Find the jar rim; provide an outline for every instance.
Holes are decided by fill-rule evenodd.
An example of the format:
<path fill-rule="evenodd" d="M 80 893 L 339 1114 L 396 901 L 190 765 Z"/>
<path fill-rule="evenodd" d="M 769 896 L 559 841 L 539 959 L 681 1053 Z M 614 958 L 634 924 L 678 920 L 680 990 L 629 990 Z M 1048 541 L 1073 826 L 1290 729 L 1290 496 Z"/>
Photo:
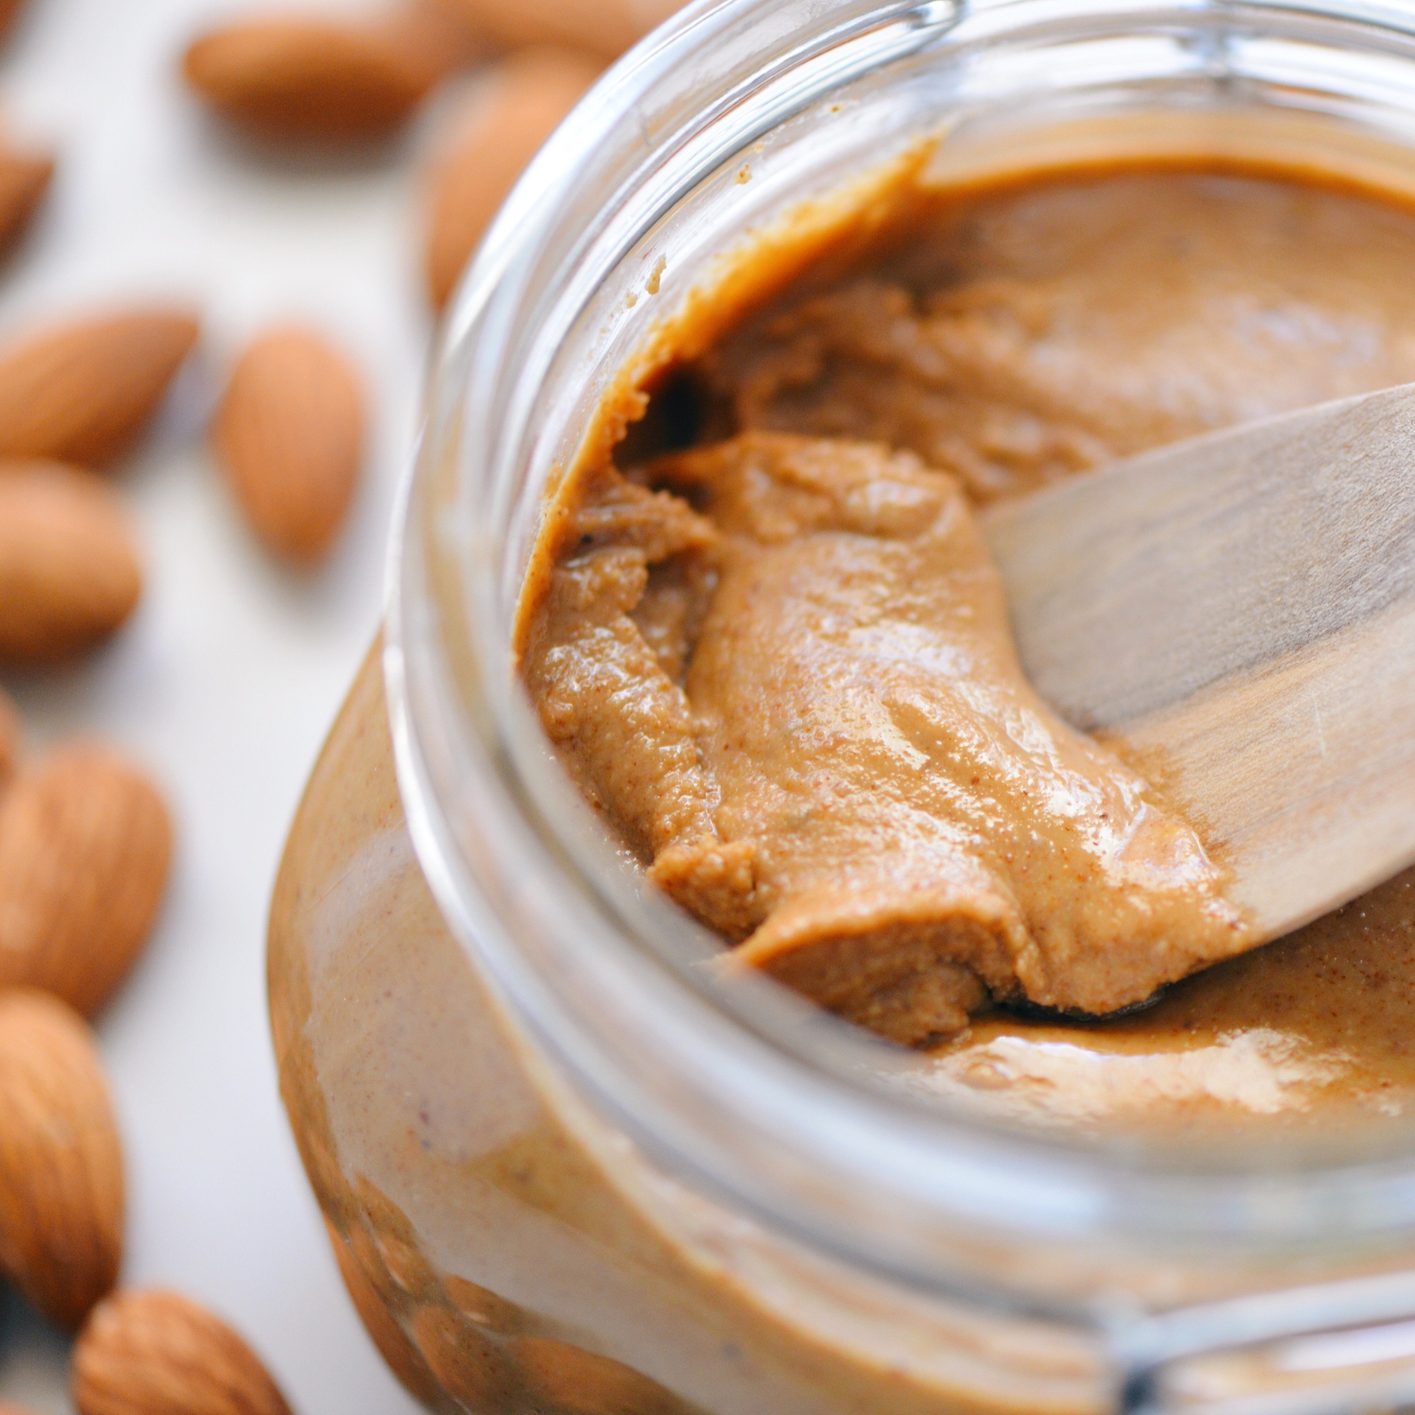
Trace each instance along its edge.
<path fill-rule="evenodd" d="M 919 1102 L 869 1084 L 863 1074 L 879 1062 L 876 1044 L 807 1018 L 768 988 L 724 993 L 685 960 L 702 932 L 648 891 L 635 891 L 609 869 L 607 847 L 582 838 L 537 724 L 509 677 L 509 635 L 491 610 L 491 570 L 467 544 L 448 544 L 446 510 L 467 507 L 468 480 L 507 452 L 499 428 L 522 404 L 496 404 L 511 351 L 544 309 L 546 264 L 584 247 L 562 240 L 596 180 L 618 200 L 626 184 L 654 167 L 654 145 L 684 140 L 672 123 L 616 167 L 626 125 L 642 121 L 658 85 L 695 57 L 749 41 L 759 43 L 763 68 L 806 64 L 814 52 L 857 45 L 856 65 L 956 39 L 968 24 L 985 26 L 992 44 L 1027 24 L 1282 25 L 1332 21 L 1385 37 L 1415 66 L 1415 14 L 1379 0 L 909 0 L 782 4 L 780 0 L 699 0 L 621 59 L 538 156 L 486 238 L 442 328 L 416 473 L 405 480 L 391 559 L 386 673 L 400 783 L 418 856 L 453 931 L 481 960 L 533 1034 L 634 1138 L 718 1194 L 835 1256 L 921 1287 L 952 1290 L 944 1258 L 975 1225 L 1069 1245 L 1105 1234 L 1146 1246 L 1282 1252 L 1415 1230 L 1415 1138 L 1334 1157 L 1288 1137 L 1205 1155 L 1159 1137 L 1037 1132 Z M 1074 1320 L 1073 1304 L 1003 1286 L 996 1299 L 1005 1306 Z M 631 1037 L 604 1015 L 617 998 L 642 1026 Z M 527 920 L 533 920 L 540 952 L 526 948 Z M 477 826 L 469 801 L 495 821 Z M 507 878 L 523 869 L 530 890 Z M 783 13 L 801 18 L 783 35 Z M 455 467 L 442 453 L 455 440 Z"/>

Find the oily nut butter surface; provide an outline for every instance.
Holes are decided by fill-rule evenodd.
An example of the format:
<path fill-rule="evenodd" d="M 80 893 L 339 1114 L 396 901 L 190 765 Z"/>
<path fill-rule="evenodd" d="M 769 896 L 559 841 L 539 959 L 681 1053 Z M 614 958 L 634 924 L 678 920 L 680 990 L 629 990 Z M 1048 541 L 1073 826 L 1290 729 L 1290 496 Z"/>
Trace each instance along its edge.
<path fill-rule="evenodd" d="M 706 340 L 684 318 L 672 332 L 695 356 L 668 355 L 651 384 L 623 388 L 604 416 L 640 426 L 606 457 L 595 447 L 557 487 L 526 582 L 518 644 L 521 670 L 546 730 L 583 793 L 671 897 L 735 945 L 733 963 L 759 967 L 838 1013 L 904 1043 L 946 1041 L 991 1004 L 1015 1002 L 1096 1017 L 1147 1002 L 1162 986 L 1263 941 L 1223 899 L 1225 877 L 1195 829 L 1115 752 L 1066 726 L 1026 685 L 1011 642 L 1004 597 L 969 508 L 1191 435 L 1415 377 L 1415 296 L 1401 280 L 1415 231 L 1411 210 L 1301 173 L 1193 166 L 1165 170 L 1100 167 L 939 194 L 896 188 L 850 252 L 825 251 L 721 336 Z M 651 420 L 660 395 L 674 417 Z"/>
<path fill-rule="evenodd" d="M 271 916 L 272 1011 L 283 1092 L 349 1286 L 374 1338 L 409 1387 L 440 1409 L 563 1412 L 1085 1411 L 1102 1407 L 1100 1375 L 1084 1348 L 1032 1331 L 1003 1337 L 962 1313 L 915 1310 L 790 1252 L 673 1184 L 581 1106 L 489 996 L 437 915 L 410 849 L 394 779 L 377 660 L 367 662 L 315 774 L 291 839 Z M 1415 254 L 1415 214 L 1397 202 L 1298 170 L 1188 159 L 1137 169 L 1067 171 L 964 193 L 929 212 L 928 236 L 852 272 L 861 252 L 818 248 L 836 267 L 820 279 L 796 265 L 784 297 L 688 352 L 722 424 L 705 443 L 752 431 L 728 448 L 670 458 L 693 534 L 723 537 L 722 502 L 746 478 L 773 499 L 824 437 L 877 444 L 804 477 L 814 530 L 860 512 L 841 476 L 864 489 L 879 470 L 936 508 L 927 535 L 963 534 L 959 487 L 974 500 L 1025 490 L 1036 478 L 1255 414 L 1415 377 L 1415 292 L 1398 276 Z M 1406 875 L 1293 937 L 1195 975 L 1139 1015 L 1085 1027 L 991 1012 L 916 1061 L 914 1083 L 1048 1123 L 1143 1124 L 1202 1134 L 1233 1121 L 1283 1130 L 1405 1112 L 1411 1099 L 1412 879 Z M 899 412 L 869 367 L 928 390 L 937 417 Z M 865 541 L 886 540 L 891 509 L 864 494 Z M 1040 367 L 1025 364 L 1041 329 L 1060 341 Z M 831 424 L 840 408 L 868 409 L 870 426 Z M 800 516 L 770 545 L 797 553 Z M 957 362 L 939 391 L 940 338 Z M 877 393 L 853 400 L 842 390 L 866 376 Z M 764 538 L 750 521 L 744 562 Z M 1183 839 L 1182 813 L 1164 816 Z"/>

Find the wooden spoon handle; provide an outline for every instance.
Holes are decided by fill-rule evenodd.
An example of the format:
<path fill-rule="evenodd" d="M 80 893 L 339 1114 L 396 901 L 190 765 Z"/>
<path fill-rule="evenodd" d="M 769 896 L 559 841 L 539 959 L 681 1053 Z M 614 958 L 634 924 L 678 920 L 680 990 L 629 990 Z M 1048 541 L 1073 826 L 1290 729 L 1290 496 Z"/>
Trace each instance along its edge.
<path fill-rule="evenodd" d="M 1405 386 L 1188 442 L 1075 480 L 986 515 L 986 531 L 1008 586 L 1019 649 L 1036 687 L 1079 727 L 1106 731 L 1159 758 L 1175 800 L 1190 810 L 1235 872 L 1235 897 L 1271 935 L 1298 926 L 1415 862 L 1415 388 Z"/>

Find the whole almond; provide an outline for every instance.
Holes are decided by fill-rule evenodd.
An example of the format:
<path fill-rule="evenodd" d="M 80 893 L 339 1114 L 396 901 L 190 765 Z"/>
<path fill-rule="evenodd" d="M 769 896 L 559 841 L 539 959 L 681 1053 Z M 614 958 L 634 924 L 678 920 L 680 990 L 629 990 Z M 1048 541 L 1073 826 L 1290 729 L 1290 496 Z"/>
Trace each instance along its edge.
<path fill-rule="evenodd" d="M 0 662 L 43 662 L 68 657 L 114 633 L 130 615 L 141 595 L 142 574 L 129 521 L 116 494 L 93 474 L 54 462 L 0 462 Z"/>
<path fill-rule="evenodd" d="M 600 63 L 581 51 L 543 47 L 517 53 L 496 66 L 479 82 L 430 174 L 425 265 L 429 296 L 435 308 L 442 308 L 487 226 L 527 163 L 597 77 Z"/>
<path fill-rule="evenodd" d="M 0 458 L 44 458 L 102 467 L 128 449 L 151 416 L 198 336 L 198 322 L 188 313 L 154 308 L 137 309 L 59 324 L 30 333 L 0 349 Z"/>
<path fill-rule="evenodd" d="M 74 1328 L 114 1285 L 121 1261 L 124 1193 L 122 1154 L 107 1085 L 90 1031 L 82 1019 L 64 1003 L 40 993 L 17 989 L 0 992 L 0 1203 L 0 1270 L 36 1308 L 62 1326 Z"/>
<path fill-rule="evenodd" d="M 50 185 L 54 170 L 54 162 L 50 157 L 14 149 L 7 145 L 0 145 L 0 251 L 8 248 L 20 235 L 33 217 Z"/>
<path fill-rule="evenodd" d="M 344 356 L 319 335 L 296 325 L 270 328 L 251 343 L 234 368 L 213 425 L 214 446 L 248 523 L 270 549 L 295 563 L 309 563 L 324 555 L 345 520 L 356 487 L 362 461 L 365 419 L 360 378 Z"/>
<path fill-rule="evenodd" d="M 34 765 L 23 767 L 0 798 L 0 988 L 23 985 L 54 993 L 88 1016 L 94 1013 L 122 980 L 148 937 L 165 890 L 172 850 L 171 824 L 164 801 L 149 781 L 118 754 L 97 744 L 75 743 L 55 750 Z"/>
<path fill-rule="evenodd" d="M 23 5 L 23 0 L 0 0 L 0 37 L 3 37 L 17 17 Z"/>
<path fill-rule="evenodd" d="M 167 1291 L 117 1292 L 94 1309 L 75 1346 L 70 1390 L 79 1415 L 291 1415 L 281 1391 L 246 1342 L 225 1323 L 189 1299 Z"/>
<path fill-rule="evenodd" d="M 331 16 L 277 16 L 240 21 L 201 35 L 186 50 L 182 68 L 189 87 L 209 106 L 235 123 L 262 136 L 330 140 L 367 138 L 386 133 L 404 121 L 460 55 L 429 41 L 429 31 L 416 13 L 400 11 L 381 20 L 343 19 Z"/>
<path fill-rule="evenodd" d="M 592 50 L 610 59 L 617 56 L 682 6 L 683 0 L 598 0 L 594 3 L 575 3 L 571 0 L 456 0 L 472 25 L 504 46 L 515 47 L 544 43 L 564 44 Z"/>
<path fill-rule="evenodd" d="M 21 737 L 21 724 L 17 708 L 8 695 L 0 690 L 0 788 L 8 780 L 14 768 Z"/>
<path fill-rule="evenodd" d="M 373 23 L 413 55 L 421 55 L 421 60 L 438 78 L 485 61 L 490 51 L 487 35 L 471 23 L 461 0 L 390 0 L 390 6 Z"/>

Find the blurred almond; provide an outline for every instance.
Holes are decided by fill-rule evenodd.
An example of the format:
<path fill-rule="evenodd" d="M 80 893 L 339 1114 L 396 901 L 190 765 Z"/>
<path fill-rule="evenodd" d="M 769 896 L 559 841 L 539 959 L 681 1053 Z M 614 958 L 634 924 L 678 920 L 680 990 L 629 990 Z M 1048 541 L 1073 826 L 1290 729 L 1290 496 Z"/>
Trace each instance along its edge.
<path fill-rule="evenodd" d="M 421 51 L 425 63 L 441 77 L 484 61 L 491 51 L 487 38 L 470 20 L 460 0 L 395 0 L 376 23 L 398 36 L 400 42 L 415 52 Z"/>
<path fill-rule="evenodd" d="M 67 658 L 111 635 L 124 623 L 138 602 L 142 586 L 141 569 L 129 521 L 115 492 L 95 475 L 57 462 L 0 460 L 0 661 L 39 663 Z"/>
<path fill-rule="evenodd" d="M 384 134 L 401 124 L 435 85 L 464 58 L 465 34 L 437 24 L 435 13 L 409 3 L 381 17 L 366 20 L 314 15 L 282 15 L 238 21 L 200 36 L 187 48 L 182 68 L 190 88 L 213 109 L 239 125 L 264 136 L 332 140 L 368 138 Z"/>
<path fill-rule="evenodd" d="M 0 37 L 3 37 L 19 14 L 23 6 L 23 0 L 0 0 Z M 1 1412 L 4 1407 L 0 1407 Z"/>
<path fill-rule="evenodd" d="M 0 690 L 0 788 L 8 780 L 14 768 L 19 749 L 22 729 L 18 710 L 10 697 Z M 3 1415 L 3 1408 L 0 1408 L 0 1415 Z"/>
<path fill-rule="evenodd" d="M 191 1300 L 169 1291 L 117 1292 L 96 1308 L 75 1344 L 70 1392 L 80 1415 L 291 1415 L 284 1397 L 253 1350 L 229 1326 Z"/>
<path fill-rule="evenodd" d="M 476 87 L 430 173 L 426 257 L 426 275 L 430 300 L 439 309 L 444 305 L 489 223 L 529 161 L 599 74 L 599 61 L 581 51 L 542 47 L 516 53 L 489 71 Z"/>
<path fill-rule="evenodd" d="M 97 1011 L 124 977 L 150 935 L 168 880 L 172 850 L 171 822 L 163 799 L 147 778 L 116 752 L 94 743 L 75 743 L 54 750 L 34 764 L 23 766 L 0 798 L 0 989 L 22 985 L 53 993 L 88 1016 Z"/>
<path fill-rule="evenodd" d="M 0 1269 L 35 1307 L 61 1326 L 73 1328 L 114 1285 L 121 1260 L 124 1195 L 122 1155 L 107 1085 L 90 1031 L 82 1019 L 65 1004 L 43 994 L 17 989 L 0 992 L 0 1189 Z"/>
<path fill-rule="evenodd" d="M 199 335 L 197 319 L 179 310 L 138 309 L 52 325 L 16 339 L 0 349 L 0 457 L 53 459 L 101 467 L 125 452 L 148 421 Z"/>
<path fill-rule="evenodd" d="M 54 162 L 49 156 L 27 153 L 0 143 L 0 251 L 16 241 L 32 219 L 49 187 L 54 171 Z"/>
<path fill-rule="evenodd" d="M 280 326 L 259 335 L 237 362 L 215 420 L 212 439 L 247 522 L 272 551 L 296 563 L 310 563 L 324 555 L 346 518 L 359 477 L 364 445 L 364 398 L 359 376 L 345 357 L 318 334 L 298 326 Z"/>
<path fill-rule="evenodd" d="M 515 47 L 546 43 L 564 44 L 590 50 L 613 59 L 680 8 L 684 0 L 596 0 L 596 4 L 578 0 L 448 0 L 460 6 L 469 23 L 502 45 Z"/>

